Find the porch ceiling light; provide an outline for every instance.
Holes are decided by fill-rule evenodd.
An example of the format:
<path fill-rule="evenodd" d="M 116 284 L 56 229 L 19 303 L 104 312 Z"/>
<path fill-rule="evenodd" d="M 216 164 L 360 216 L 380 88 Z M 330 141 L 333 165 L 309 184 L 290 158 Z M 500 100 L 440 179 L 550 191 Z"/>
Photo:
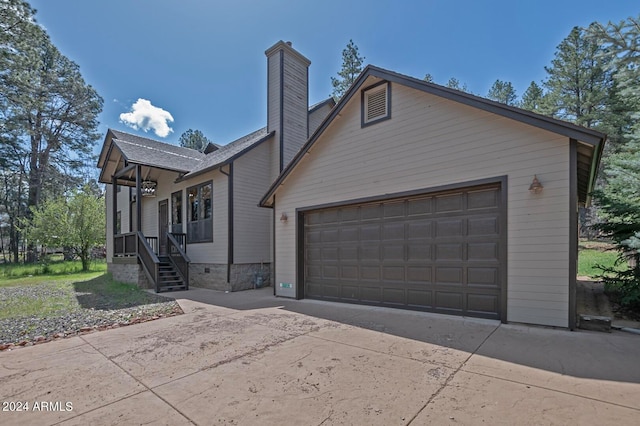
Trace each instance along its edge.
<path fill-rule="evenodd" d="M 146 180 L 142 182 L 141 189 L 141 193 L 143 197 L 155 197 L 156 195 L 156 191 L 157 183 L 152 181 Z"/>
<path fill-rule="evenodd" d="M 543 186 L 538 179 L 536 175 L 535 174 L 532 182 L 529 188 L 529 191 L 534 194 L 539 194 L 537 193 L 543 192 L 542 191 L 544 187 Z"/>

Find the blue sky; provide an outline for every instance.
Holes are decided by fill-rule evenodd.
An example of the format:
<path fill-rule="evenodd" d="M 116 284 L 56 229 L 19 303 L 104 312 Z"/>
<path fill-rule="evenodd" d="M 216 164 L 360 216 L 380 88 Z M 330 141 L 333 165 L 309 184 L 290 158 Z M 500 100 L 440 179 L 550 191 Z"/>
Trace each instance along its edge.
<path fill-rule="evenodd" d="M 104 99 L 104 110 L 100 117 L 100 133 L 113 128 L 173 143 L 189 128 L 200 130 L 216 143 L 224 144 L 266 125 L 266 60 L 263 51 L 279 40 L 292 41 L 294 47 L 311 60 L 309 98 L 314 103 L 327 98 L 332 90 L 330 79 L 341 68 L 341 51 L 352 38 L 368 63 L 419 78 L 430 72 L 436 83 L 445 84 L 450 77 L 456 77 L 474 93 L 484 96 L 496 79 L 511 81 L 520 96 L 532 81 L 540 82 L 546 75 L 544 68 L 550 64 L 557 46 L 575 26 L 586 26 L 592 22 L 616 22 L 640 13 L 637 0 L 537 0 L 533 1 L 501 0 L 483 1 L 479 0 L 367 1 L 331 0 L 311 1 L 297 0 L 30 0 L 38 11 L 36 18 L 47 30 L 55 45 L 68 57 L 79 64 L 85 80 L 94 87 Z M 147 133 L 128 127 L 120 118 L 123 113 L 125 121 L 153 120 Z"/>

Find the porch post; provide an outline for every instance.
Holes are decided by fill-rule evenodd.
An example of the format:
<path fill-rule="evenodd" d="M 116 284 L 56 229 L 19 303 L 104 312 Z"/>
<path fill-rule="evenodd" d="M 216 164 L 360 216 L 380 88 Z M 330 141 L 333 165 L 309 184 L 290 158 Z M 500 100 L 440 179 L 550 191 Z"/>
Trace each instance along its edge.
<path fill-rule="evenodd" d="M 141 231 L 141 197 L 142 199 L 141 192 L 141 165 L 137 164 L 136 167 L 136 231 Z"/>
<path fill-rule="evenodd" d="M 118 196 L 117 187 L 117 178 L 114 176 L 112 176 L 112 227 L 112 237 L 117 235 L 117 200 Z"/>

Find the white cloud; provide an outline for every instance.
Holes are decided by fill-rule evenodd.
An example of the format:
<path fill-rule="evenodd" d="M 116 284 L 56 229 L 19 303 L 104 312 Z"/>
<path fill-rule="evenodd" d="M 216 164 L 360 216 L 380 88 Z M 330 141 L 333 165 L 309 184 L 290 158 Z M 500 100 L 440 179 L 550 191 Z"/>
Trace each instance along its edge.
<path fill-rule="evenodd" d="M 166 137 L 174 130 L 167 124 L 174 121 L 171 114 L 163 109 L 152 105 L 150 101 L 145 99 L 139 98 L 131 107 L 131 112 L 123 113 L 119 116 L 121 122 L 130 127 L 136 130 L 140 129 L 146 132 L 153 130 L 156 135 L 160 137 Z"/>

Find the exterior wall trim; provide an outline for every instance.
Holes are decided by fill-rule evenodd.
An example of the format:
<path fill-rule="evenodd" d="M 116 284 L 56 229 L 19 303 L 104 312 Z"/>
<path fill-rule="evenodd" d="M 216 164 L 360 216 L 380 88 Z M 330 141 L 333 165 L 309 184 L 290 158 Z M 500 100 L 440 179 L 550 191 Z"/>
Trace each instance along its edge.
<path fill-rule="evenodd" d="M 569 234 L 569 303 L 569 316 L 568 320 L 569 328 L 572 331 L 576 329 L 577 315 L 577 300 L 576 296 L 577 288 L 577 278 L 578 234 L 577 225 L 578 227 L 578 208 L 577 171 L 577 141 L 574 139 L 570 139 L 569 172 Z"/>

